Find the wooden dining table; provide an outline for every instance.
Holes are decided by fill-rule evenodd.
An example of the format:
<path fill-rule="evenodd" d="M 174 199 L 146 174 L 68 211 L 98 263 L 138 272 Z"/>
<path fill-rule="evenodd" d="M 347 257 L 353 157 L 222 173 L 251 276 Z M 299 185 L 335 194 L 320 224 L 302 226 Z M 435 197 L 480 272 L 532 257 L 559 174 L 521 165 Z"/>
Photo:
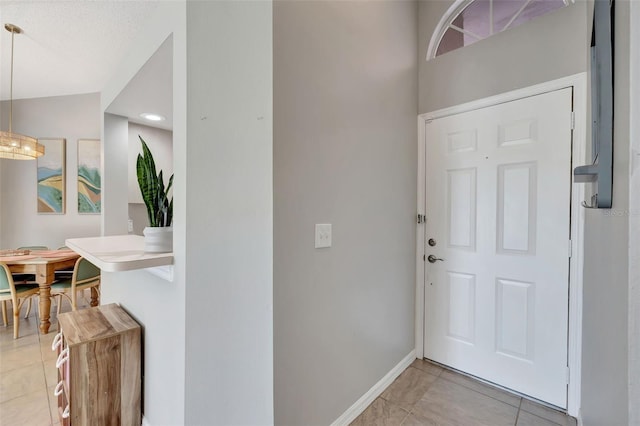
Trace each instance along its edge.
<path fill-rule="evenodd" d="M 72 250 L 64 250 L 31 251 L 29 254 L 13 256 L 0 256 L 0 262 L 6 263 L 12 273 L 35 274 L 35 279 L 39 286 L 39 300 L 40 330 L 42 334 L 47 334 L 50 327 L 51 285 L 55 280 L 55 270 L 72 269 L 80 255 Z"/>

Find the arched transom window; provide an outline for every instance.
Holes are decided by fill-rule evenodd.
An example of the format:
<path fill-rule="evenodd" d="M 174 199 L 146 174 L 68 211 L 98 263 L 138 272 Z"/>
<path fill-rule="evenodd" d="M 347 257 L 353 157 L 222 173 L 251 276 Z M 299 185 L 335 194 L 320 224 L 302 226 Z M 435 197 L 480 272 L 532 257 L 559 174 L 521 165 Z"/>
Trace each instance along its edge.
<path fill-rule="evenodd" d="M 426 60 L 428 60 L 445 53 L 474 43 L 497 33 L 513 28 L 539 16 L 568 5 L 572 0 L 457 0 L 444 15 L 433 34 L 430 42 Z"/>

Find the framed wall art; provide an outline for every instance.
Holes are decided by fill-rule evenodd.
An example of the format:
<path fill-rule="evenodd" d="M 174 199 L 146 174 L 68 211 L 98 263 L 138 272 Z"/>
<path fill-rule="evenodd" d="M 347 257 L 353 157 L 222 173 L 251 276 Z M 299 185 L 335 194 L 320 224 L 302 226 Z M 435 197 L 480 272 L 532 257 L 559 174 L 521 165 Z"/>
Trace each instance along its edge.
<path fill-rule="evenodd" d="M 37 159 L 37 212 L 40 214 L 65 214 L 65 173 L 66 143 L 66 139 L 40 139 L 37 141 L 45 147 L 45 154 Z"/>
<path fill-rule="evenodd" d="M 83 214 L 101 214 L 101 152 L 99 140 L 78 140 L 78 213 Z"/>

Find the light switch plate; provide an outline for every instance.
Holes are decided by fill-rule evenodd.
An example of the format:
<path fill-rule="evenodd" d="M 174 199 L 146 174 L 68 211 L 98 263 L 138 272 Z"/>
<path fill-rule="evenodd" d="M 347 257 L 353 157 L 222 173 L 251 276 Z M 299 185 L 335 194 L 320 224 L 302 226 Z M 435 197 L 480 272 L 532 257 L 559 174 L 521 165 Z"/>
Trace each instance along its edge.
<path fill-rule="evenodd" d="M 315 224 L 315 248 L 326 248 L 331 247 L 332 243 L 332 224 Z"/>

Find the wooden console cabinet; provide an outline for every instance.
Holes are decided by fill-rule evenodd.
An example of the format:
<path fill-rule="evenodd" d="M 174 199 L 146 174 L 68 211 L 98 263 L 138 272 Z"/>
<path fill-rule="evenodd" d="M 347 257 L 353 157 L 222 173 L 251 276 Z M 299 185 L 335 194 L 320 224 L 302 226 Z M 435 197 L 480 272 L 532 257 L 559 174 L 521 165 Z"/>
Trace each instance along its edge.
<path fill-rule="evenodd" d="M 58 354 L 57 365 L 59 382 L 55 389 L 61 425 L 90 425 L 94 426 L 109 425 L 139 426 L 141 422 L 141 327 L 116 303 L 102 306 L 65 313 L 59 315 L 60 332 L 54 339 L 52 347 Z"/>

